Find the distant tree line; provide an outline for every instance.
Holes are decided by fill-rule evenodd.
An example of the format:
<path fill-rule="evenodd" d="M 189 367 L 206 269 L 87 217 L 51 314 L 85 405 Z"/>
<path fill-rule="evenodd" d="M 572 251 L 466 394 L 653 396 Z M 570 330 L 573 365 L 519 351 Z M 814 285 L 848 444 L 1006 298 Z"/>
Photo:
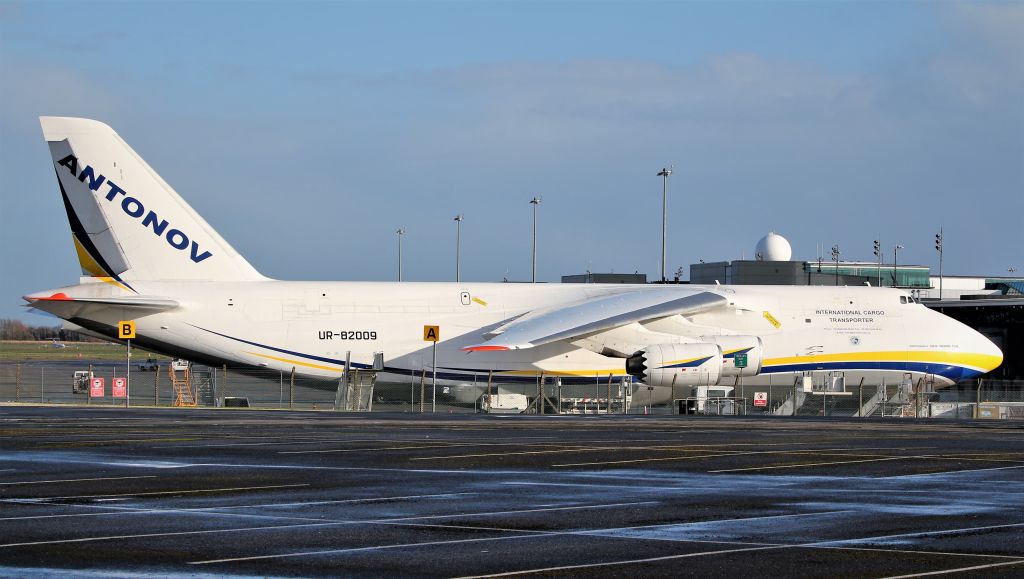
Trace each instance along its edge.
<path fill-rule="evenodd" d="M 23 341 L 43 341 L 48 340 L 94 342 L 102 341 L 92 337 L 62 329 L 58 326 L 30 326 L 18 320 L 8 319 L 0 319 L 0 340 Z"/>

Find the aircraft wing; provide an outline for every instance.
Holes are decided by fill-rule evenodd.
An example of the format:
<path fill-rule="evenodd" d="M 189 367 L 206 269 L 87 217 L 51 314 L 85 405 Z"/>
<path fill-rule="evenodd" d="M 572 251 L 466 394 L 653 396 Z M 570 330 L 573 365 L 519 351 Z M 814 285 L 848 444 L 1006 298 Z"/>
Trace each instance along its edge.
<path fill-rule="evenodd" d="M 559 308 L 550 309 L 536 315 L 526 315 L 500 327 L 494 337 L 482 343 L 465 347 L 464 351 L 494 351 L 530 348 L 560 341 L 571 341 L 588 335 L 633 323 L 649 321 L 675 315 L 691 315 L 725 306 L 728 302 L 727 298 L 714 292 L 703 290 L 684 290 L 677 287 L 668 287 L 655 290 L 631 291 L 594 298 Z"/>

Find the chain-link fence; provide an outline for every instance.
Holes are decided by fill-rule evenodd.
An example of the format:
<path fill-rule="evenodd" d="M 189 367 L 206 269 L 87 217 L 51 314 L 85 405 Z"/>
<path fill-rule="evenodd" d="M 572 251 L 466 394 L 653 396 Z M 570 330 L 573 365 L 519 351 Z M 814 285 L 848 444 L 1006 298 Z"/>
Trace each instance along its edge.
<path fill-rule="evenodd" d="M 243 406 L 267 408 L 371 410 L 403 412 L 419 411 L 422 403 L 427 411 L 473 411 L 475 405 L 459 403 L 448 394 L 449 388 L 438 387 L 438 395 L 434 398 L 428 374 L 424 388 L 419 388 L 420 376 L 409 384 L 377 383 L 372 372 L 350 371 L 347 383 L 339 387 L 340 379 L 316 379 L 294 375 L 290 372 L 192 365 L 171 370 L 168 363 L 159 363 L 144 371 L 134 363 L 129 374 L 124 364 L 101 362 L 93 364 L 50 362 L 0 363 L 0 401 L 118 405 L 125 405 L 127 397 L 131 405 L 180 406 Z M 130 381 L 124 395 L 115 396 L 115 381 L 127 377 Z"/>
<path fill-rule="evenodd" d="M 563 386 L 560 380 L 541 374 L 508 382 L 482 373 L 455 385 L 433 385 L 430 371 L 410 372 L 407 378 L 378 380 L 372 371 L 352 370 L 343 380 L 302 377 L 286 371 L 198 366 L 174 369 L 164 361 L 140 370 L 141 365 L 132 364 L 129 386 L 121 396 L 114 386 L 127 375 L 124 363 L 34 362 L 0 363 L 0 401 L 124 406 L 127 398 L 131 405 L 220 407 L 227 406 L 355 411 L 464 413 L 609 414 L 634 413 L 671 414 L 874 417 L 1024 418 L 1024 381 L 973 381 L 937 391 L 924 382 L 877 385 L 864 384 L 844 385 L 839 389 L 805 388 L 800 379 L 781 385 L 751 385 L 738 382 L 729 387 L 720 386 L 699 392 L 681 389 L 670 397 L 642 385 L 595 375 L 593 382 L 576 380 Z"/>

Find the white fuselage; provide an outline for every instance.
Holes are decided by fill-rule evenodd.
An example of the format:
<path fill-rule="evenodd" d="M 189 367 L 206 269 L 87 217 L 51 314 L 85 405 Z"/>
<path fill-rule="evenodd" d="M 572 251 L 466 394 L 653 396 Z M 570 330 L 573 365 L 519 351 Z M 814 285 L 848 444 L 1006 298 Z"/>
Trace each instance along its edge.
<path fill-rule="evenodd" d="M 571 342 L 561 342 L 521 350 L 466 352 L 461 348 L 486 340 L 487 333 L 505 321 L 528 312 L 558 307 L 613 293 L 666 287 L 583 284 L 292 282 L 267 280 L 238 282 L 133 282 L 133 287 L 144 295 L 173 297 L 179 308 L 136 318 L 139 346 L 215 364 L 282 370 L 320 378 L 339 377 L 348 354 L 354 367 L 369 368 L 375 353 L 383 353 L 384 369 L 378 379 L 408 383 L 411 374 L 433 376 L 432 343 L 424 341 L 424 325 L 440 326 L 440 340 L 436 346 L 437 382 L 454 386 L 478 381 L 492 371 L 495 383 L 535 383 L 537 375 L 560 376 L 567 383 L 589 384 L 625 376 L 624 359 L 601 353 L 608 344 L 633 348 L 712 335 L 748 335 L 762 338 L 765 358 L 760 376 L 743 379 L 744 384 L 792 384 L 794 376 L 814 372 L 844 372 L 848 383 L 864 379 L 868 385 L 925 377 L 942 387 L 997 366 L 1003 355 L 988 339 L 962 324 L 909 300 L 903 291 L 866 287 L 708 286 L 699 288 L 728 298 L 730 306 L 688 317 L 676 316 L 620 328 Z M 70 321 L 91 330 L 109 334 L 122 314 L 104 310 L 95 317 L 77 316 Z M 90 283 L 66 289 L 79 296 L 117 292 L 110 284 Z M 733 378 L 723 378 L 721 383 L 733 385 Z M 681 291 L 698 288 L 682 284 Z"/>

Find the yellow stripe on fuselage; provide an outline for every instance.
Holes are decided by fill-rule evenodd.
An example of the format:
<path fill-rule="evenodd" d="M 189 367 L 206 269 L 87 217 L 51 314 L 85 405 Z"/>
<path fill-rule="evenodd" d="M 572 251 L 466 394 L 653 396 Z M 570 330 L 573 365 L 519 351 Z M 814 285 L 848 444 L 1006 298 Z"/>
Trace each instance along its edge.
<path fill-rule="evenodd" d="M 879 351 L 877 352 L 853 352 L 772 358 L 764 360 L 764 366 L 775 366 L 796 364 L 841 362 L 919 362 L 945 364 L 982 369 L 996 367 L 1001 361 L 1000 357 L 984 354 L 943 351 Z"/>
<path fill-rule="evenodd" d="M 254 352 L 245 352 L 245 353 L 264 358 L 296 365 L 306 367 L 330 371 L 340 372 L 342 370 L 336 367 L 314 364 L 307 362 L 262 354 Z"/>

